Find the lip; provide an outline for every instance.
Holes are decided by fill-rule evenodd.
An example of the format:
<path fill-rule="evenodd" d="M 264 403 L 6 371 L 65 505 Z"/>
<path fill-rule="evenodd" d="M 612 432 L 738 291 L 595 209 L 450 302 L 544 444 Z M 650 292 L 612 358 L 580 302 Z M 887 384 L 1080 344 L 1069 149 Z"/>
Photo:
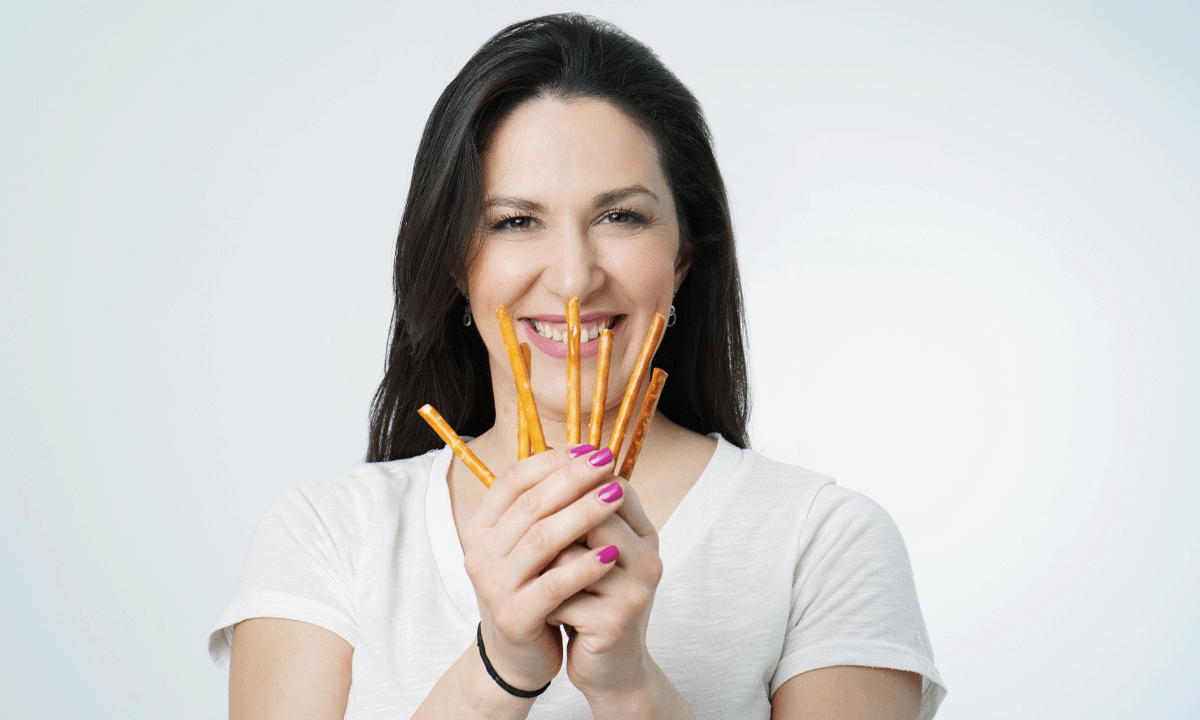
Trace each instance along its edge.
<path fill-rule="evenodd" d="M 564 315 L 539 315 L 521 318 L 520 323 L 532 347 L 536 347 L 540 352 L 557 359 L 565 359 L 567 355 L 567 347 L 566 343 L 543 337 L 537 333 L 529 321 L 534 320 L 565 325 L 566 320 Z M 581 359 L 593 357 L 599 353 L 599 335 L 595 339 L 585 342 L 581 342 L 580 351 Z M 600 321 L 617 314 L 612 313 L 595 312 L 580 316 L 581 324 Z M 624 316 L 610 329 L 614 336 L 626 323 L 628 316 Z"/>

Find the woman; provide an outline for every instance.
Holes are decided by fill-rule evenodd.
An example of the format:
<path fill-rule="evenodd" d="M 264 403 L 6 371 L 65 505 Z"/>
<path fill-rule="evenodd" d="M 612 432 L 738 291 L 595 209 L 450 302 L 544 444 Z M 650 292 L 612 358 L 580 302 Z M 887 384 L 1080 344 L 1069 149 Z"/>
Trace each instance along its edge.
<path fill-rule="evenodd" d="M 726 195 L 697 102 L 649 50 L 608 24 L 565 14 L 518 23 L 489 40 L 444 92 L 428 121 L 417 157 L 396 253 L 396 303 L 387 371 L 375 399 L 369 463 L 342 480 L 303 486 L 284 496 L 260 524 L 237 597 L 222 618 L 210 644 L 215 660 L 230 671 L 231 714 L 236 717 L 890 717 L 931 717 L 944 692 L 934 668 L 902 540 L 879 507 L 819 476 L 746 452 L 747 399 L 740 292 Z M 606 428 L 610 426 L 655 312 L 673 318 L 655 361 L 671 375 L 631 483 L 617 479 L 611 451 L 566 444 L 564 345 L 555 339 L 569 297 L 578 297 L 588 338 L 607 327 L 614 333 Z M 517 462 L 515 384 L 494 313 L 506 304 L 530 345 L 532 385 L 551 450 Z M 437 407 L 498 477 L 486 490 L 414 412 L 427 401 Z M 584 343 L 584 388 L 594 383 L 596 339 Z"/>

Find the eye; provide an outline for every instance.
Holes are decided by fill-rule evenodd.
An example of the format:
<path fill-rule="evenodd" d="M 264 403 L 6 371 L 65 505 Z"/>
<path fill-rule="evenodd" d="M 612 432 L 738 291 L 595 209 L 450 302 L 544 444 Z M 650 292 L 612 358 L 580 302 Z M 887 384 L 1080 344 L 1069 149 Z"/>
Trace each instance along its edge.
<path fill-rule="evenodd" d="M 644 216 L 632 210 L 619 209 L 608 212 L 601 218 L 602 222 L 616 224 L 644 224 L 646 221 Z"/>
<path fill-rule="evenodd" d="M 536 222 L 532 217 L 525 215 L 513 215 L 504 217 L 492 225 L 492 230 L 500 232 L 505 231 L 517 231 L 530 229 Z"/>

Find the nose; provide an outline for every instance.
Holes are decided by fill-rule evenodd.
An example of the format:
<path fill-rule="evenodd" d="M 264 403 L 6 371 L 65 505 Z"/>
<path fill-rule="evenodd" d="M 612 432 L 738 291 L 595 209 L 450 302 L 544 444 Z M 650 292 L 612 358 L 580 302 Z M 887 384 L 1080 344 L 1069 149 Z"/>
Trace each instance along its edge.
<path fill-rule="evenodd" d="M 562 297 L 564 301 L 572 296 L 584 300 L 604 283 L 604 272 L 597 256 L 597 247 L 586 231 L 578 230 L 563 231 L 555 240 L 554 250 L 547 259 L 548 264 L 543 274 L 543 279 L 548 289 Z"/>

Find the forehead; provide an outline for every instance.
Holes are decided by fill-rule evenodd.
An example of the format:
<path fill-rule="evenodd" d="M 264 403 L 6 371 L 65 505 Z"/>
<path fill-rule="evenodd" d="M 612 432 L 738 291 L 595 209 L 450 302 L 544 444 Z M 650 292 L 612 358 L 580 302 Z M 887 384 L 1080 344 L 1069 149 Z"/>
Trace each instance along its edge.
<path fill-rule="evenodd" d="M 496 130 L 484 150 L 484 189 L 487 197 L 516 196 L 538 199 L 548 196 L 564 199 L 578 194 L 590 197 L 616 188 L 643 185 L 666 197 L 670 196 L 653 138 L 621 110 L 607 102 L 593 98 L 566 100 L 554 98 L 537 98 L 515 108 Z"/>

